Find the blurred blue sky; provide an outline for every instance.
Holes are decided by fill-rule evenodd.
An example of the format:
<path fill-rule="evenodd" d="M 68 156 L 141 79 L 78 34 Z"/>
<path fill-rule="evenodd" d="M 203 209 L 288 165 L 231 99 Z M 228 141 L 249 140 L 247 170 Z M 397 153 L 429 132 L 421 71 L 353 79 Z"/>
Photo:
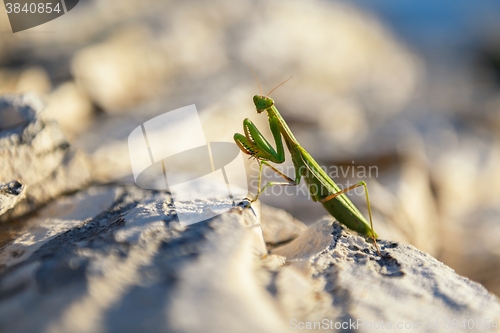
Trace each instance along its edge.
<path fill-rule="evenodd" d="M 497 39 L 500 34 L 500 1 L 496 0 L 421 0 L 417 1 L 411 0 L 346 0 L 345 3 L 352 4 L 376 15 L 397 34 L 408 43 L 419 49 L 424 54 L 435 51 L 474 48 L 475 44 L 491 35 L 492 31 L 496 31 Z"/>

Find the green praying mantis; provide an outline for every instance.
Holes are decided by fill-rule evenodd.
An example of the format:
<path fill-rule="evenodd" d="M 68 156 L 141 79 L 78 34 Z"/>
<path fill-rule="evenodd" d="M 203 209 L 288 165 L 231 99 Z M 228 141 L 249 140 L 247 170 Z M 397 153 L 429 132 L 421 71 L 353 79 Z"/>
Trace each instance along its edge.
<path fill-rule="evenodd" d="M 254 73 L 261 95 L 254 95 L 253 100 L 258 115 L 267 112 L 270 129 L 276 145 L 276 151 L 249 118 L 246 118 L 243 122 L 244 135 L 238 133 L 234 134 L 234 139 L 242 152 L 255 158 L 259 164 L 258 192 L 251 202 L 256 201 L 260 195 L 267 187 L 276 185 L 289 186 L 297 186 L 304 177 L 313 201 L 320 202 L 327 211 L 341 223 L 361 234 L 372 238 L 378 254 L 382 256 L 376 241 L 377 235 L 373 227 L 371 207 L 366 183 L 362 181 L 342 190 L 326 173 L 306 150 L 298 142 L 285 121 L 277 109 L 274 100 L 268 96 L 276 89 L 290 79 L 286 80 L 272 90 L 266 95 L 262 95 L 259 82 Z M 345 193 L 363 185 L 365 192 L 369 217 L 369 222 L 352 202 Z M 295 179 L 292 179 L 269 163 L 282 164 L 285 160 L 285 155 L 283 139 L 290 153 L 295 170 Z M 262 169 L 265 164 L 280 176 L 287 182 L 269 182 L 262 188 Z"/>

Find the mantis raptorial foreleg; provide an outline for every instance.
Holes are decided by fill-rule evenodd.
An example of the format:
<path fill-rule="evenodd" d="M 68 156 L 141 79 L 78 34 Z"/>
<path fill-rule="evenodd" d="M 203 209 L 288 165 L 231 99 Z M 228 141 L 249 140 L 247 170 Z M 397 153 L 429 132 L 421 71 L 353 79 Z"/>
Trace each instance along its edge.
<path fill-rule="evenodd" d="M 268 161 L 276 163 L 283 163 L 285 159 L 285 155 L 278 122 L 270 120 L 270 126 L 276 146 L 276 151 L 271 145 L 254 124 L 249 119 L 245 119 L 243 125 L 245 136 L 237 133 L 234 136 L 235 141 L 242 151 L 249 155 L 256 158 L 259 163 L 258 192 L 251 202 L 256 201 L 260 195 L 267 187 L 275 185 L 288 186 L 294 186 L 298 183 L 283 173 L 267 162 Z M 263 164 L 271 168 L 271 169 L 286 180 L 288 182 L 268 182 L 262 189 L 262 176 Z"/>
<path fill-rule="evenodd" d="M 283 163 L 285 159 L 285 155 L 278 123 L 270 120 L 270 125 L 277 148 L 276 151 L 265 138 L 255 125 L 248 118 L 243 121 L 244 135 L 237 133 L 234 136 L 235 142 L 243 152 L 260 160 L 264 160 L 279 164 Z"/>

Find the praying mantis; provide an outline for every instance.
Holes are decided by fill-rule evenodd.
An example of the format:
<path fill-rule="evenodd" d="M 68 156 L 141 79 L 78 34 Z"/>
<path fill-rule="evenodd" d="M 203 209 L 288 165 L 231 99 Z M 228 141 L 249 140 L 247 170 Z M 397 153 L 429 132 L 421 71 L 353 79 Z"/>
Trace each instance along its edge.
<path fill-rule="evenodd" d="M 254 95 L 253 100 L 258 114 L 267 112 L 270 129 L 276 145 L 276 151 L 249 118 L 246 118 L 243 122 L 244 135 L 238 133 L 234 133 L 234 140 L 242 152 L 255 158 L 259 164 L 258 192 L 251 202 L 255 202 L 263 191 L 268 187 L 276 185 L 289 186 L 297 186 L 304 177 L 313 201 L 321 203 L 328 212 L 341 223 L 361 234 L 372 238 L 378 254 L 382 257 L 376 241 L 377 235 L 373 227 L 372 215 L 367 185 L 364 180 L 342 190 L 338 186 L 319 165 L 307 151 L 299 144 L 284 119 L 276 108 L 274 100 L 268 96 L 276 89 L 290 79 L 286 80 L 272 90 L 267 95 L 263 95 L 257 77 L 254 73 L 261 95 Z M 363 185 L 365 192 L 368 210 L 369 222 L 352 202 L 345 193 Z M 282 164 L 285 160 L 285 154 L 283 142 L 284 141 L 290 153 L 295 170 L 295 180 L 289 177 L 269 163 Z M 269 182 L 262 188 L 262 170 L 264 165 L 269 167 L 287 182 Z"/>

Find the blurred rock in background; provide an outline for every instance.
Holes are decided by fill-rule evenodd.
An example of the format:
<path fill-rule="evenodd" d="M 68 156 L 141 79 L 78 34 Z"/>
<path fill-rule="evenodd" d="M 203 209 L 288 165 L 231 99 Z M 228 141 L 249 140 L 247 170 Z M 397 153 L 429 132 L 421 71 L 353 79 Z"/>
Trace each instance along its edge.
<path fill-rule="evenodd" d="M 0 184 L 16 183 L 25 188 L 23 200 L 17 201 L 0 214 L 0 222 L 4 222 L 27 214 L 47 203 L 54 198 L 63 194 L 81 189 L 90 183 L 91 179 L 86 164 L 86 156 L 80 151 L 72 148 L 61 132 L 57 123 L 53 121 L 46 122 L 38 116 L 43 107 L 39 99 L 32 95 L 11 96 L 5 95 L 0 98 Z"/>
<path fill-rule="evenodd" d="M 474 6 L 460 0 L 455 7 L 426 0 L 412 5 L 383 1 L 276 1 L 272 2 L 254 1 L 139 1 L 83 1 L 67 15 L 26 32 L 3 34 L 0 40 L 0 91 L 14 93 L 33 91 L 43 96 L 48 105 L 42 117 L 57 120 L 65 136 L 89 155 L 89 171 L 95 181 L 133 183 L 126 139 L 134 127 L 155 116 L 189 104 L 197 104 L 207 141 L 231 141 L 233 132 L 242 132 L 242 120 L 248 116 L 270 138 L 266 115 L 256 115 L 251 98 L 260 91 L 249 67 L 255 69 L 264 94 L 293 74 L 292 79 L 271 94 L 300 143 L 324 166 L 339 171 L 335 180 L 344 185 L 364 179 L 368 183 L 375 216 L 375 226 L 382 238 L 411 243 L 450 265 L 458 272 L 482 283 L 493 292 L 500 294 L 499 267 L 500 251 L 500 139 L 500 62 L 499 4 L 485 0 Z M 260 197 L 266 203 L 283 208 L 304 222 L 311 223 L 325 213 L 319 204 L 311 202 L 302 186 L 286 193 L 277 189 Z M 248 160 L 247 168 L 254 191 L 257 168 Z M 366 207 L 361 191 L 350 197 L 362 207 Z M 0 29 L 9 30 L 6 14 L 0 12 Z M 283 167 L 288 175 L 294 174 L 288 157 Z M 359 168 L 375 167 L 373 174 L 359 174 Z M 275 179 L 268 170 L 265 179 Z"/>

